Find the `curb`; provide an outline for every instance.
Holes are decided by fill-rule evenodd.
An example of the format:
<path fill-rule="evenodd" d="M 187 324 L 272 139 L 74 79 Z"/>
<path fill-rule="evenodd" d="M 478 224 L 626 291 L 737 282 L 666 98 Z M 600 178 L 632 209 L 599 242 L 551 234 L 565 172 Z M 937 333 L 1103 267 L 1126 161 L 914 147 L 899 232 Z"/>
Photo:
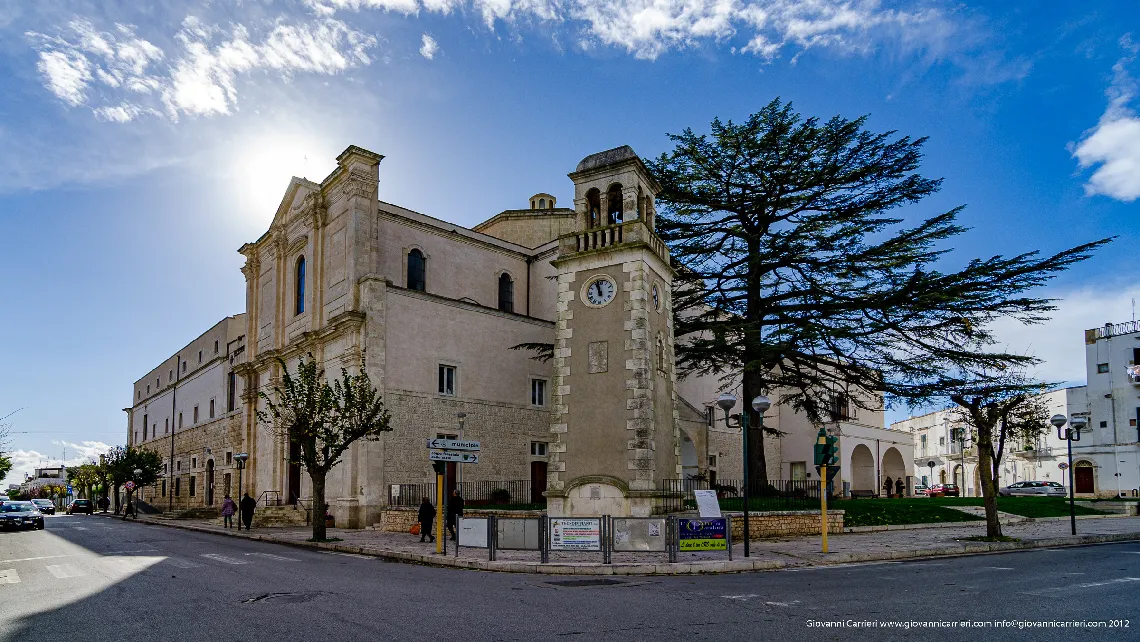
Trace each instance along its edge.
<path fill-rule="evenodd" d="M 463 559 L 429 554 L 409 553 L 349 544 L 308 542 L 278 538 L 271 535 L 238 535 L 189 524 L 180 524 L 144 517 L 140 523 L 303 548 L 363 555 L 392 561 L 444 568 L 550 575 L 697 575 L 779 570 L 791 568 L 820 567 L 854 563 L 924 559 L 996 553 L 1046 548 L 1069 547 L 1140 540 L 1140 532 L 1052 537 L 1018 542 L 967 542 L 938 548 L 869 553 L 830 553 L 825 557 L 797 557 L 795 561 L 781 561 L 744 559 L 675 563 L 626 563 L 604 564 L 589 562 L 542 564 L 535 561 L 495 561 Z"/>

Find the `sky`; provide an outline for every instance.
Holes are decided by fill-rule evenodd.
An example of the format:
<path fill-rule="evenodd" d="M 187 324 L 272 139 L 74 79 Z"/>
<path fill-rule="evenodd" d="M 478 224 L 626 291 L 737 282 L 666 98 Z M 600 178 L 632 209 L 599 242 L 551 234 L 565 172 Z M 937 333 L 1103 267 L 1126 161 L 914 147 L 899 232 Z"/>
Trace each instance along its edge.
<path fill-rule="evenodd" d="M 1038 375 L 1050 381 L 1084 382 L 1083 329 L 1133 319 L 1140 220 L 1140 6 L 1133 0 L 1011 2 L 838 0 L 224 0 L 189 2 L 0 0 L 0 265 L 4 305 L 0 324 L 0 424 L 7 427 L 16 466 L 4 483 L 15 482 L 40 464 L 79 463 L 124 440 L 133 382 L 223 317 L 245 309 L 239 247 L 265 232 L 292 174 L 320 181 L 350 143 L 387 156 L 380 166 L 379 198 L 469 227 L 542 191 L 572 203 L 568 172 L 587 154 L 628 143 L 645 158 L 670 150 L 669 135 L 689 127 L 704 133 L 713 118 L 740 121 L 779 96 L 806 116 L 868 116 L 867 128 L 927 138 L 922 173 L 945 179 L 941 193 L 898 213 L 912 221 L 961 205 L 968 232 L 954 241 L 945 266 L 958 267 L 972 258 L 1032 251 L 1051 252 L 1112 235 L 1118 240 L 1041 292 L 1059 300 L 1053 321 L 1034 327 L 1000 323 L 997 332 L 1010 349 L 1034 353 L 1043 360 Z"/>

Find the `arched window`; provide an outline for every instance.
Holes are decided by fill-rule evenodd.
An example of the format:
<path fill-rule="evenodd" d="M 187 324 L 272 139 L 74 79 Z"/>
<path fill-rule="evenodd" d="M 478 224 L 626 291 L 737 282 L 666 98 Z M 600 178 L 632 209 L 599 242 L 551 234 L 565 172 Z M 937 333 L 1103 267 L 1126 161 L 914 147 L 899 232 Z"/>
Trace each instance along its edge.
<path fill-rule="evenodd" d="M 545 209 L 546 207 L 546 203 L 545 198 L 540 198 L 539 201 L 539 209 Z"/>
<path fill-rule="evenodd" d="M 411 290 L 425 291 L 425 283 L 426 261 L 422 252 L 418 249 L 413 249 L 408 253 L 407 278 L 407 288 Z"/>
<path fill-rule="evenodd" d="M 599 227 L 600 223 L 600 192 L 596 188 L 588 191 L 586 196 L 587 206 L 587 228 Z"/>
<path fill-rule="evenodd" d="M 609 189 L 607 193 L 607 225 L 619 224 L 623 222 L 623 214 L 622 189 L 620 184 L 614 184 Z"/>
<path fill-rule="evenodd" d="M 504 273 L 499 277 L 498 290 L 498 309 L 508 312 L 513 312 L 513 282 L 508 274 Z"/>
<path fill-rule="evenodd" d="M 295 271 L 295 315 L 301 315 L 305 310 L 305 279 L 306 265 L 305 258 L 302 256 L 297 259 Z"/>

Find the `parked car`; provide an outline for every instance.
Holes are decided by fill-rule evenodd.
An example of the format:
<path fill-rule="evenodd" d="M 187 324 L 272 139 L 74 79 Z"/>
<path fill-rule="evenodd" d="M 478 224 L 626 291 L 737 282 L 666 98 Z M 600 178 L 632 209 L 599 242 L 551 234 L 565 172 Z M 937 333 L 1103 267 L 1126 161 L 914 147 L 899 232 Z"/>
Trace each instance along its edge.
<path fill-rule="evenodd" d="M 1067 496 L 1067 491 L 1065 487 L 1057 482 L 1037 481 L 1019 481 L 999 489 L 999 495 L 1004 496 L 1039 496 L 1062 497 Z"/>
<path fill-rule="evenodd" d="M 20 530 L 25 528 L 38 529 L 44 529 L 44 517 L 32 501 L 7 501 L 0 508 L 0 528 Z"/>
<path fill-rule="evenodd" d="M 91 500 L 87 499 L 76 499 L 67 507 L 66 512 L 68 515 L 80 513 L 84 513 L 90 515 L 93 513 L 93 504 Z"/>
<path fill-rule="evenodd" d="M 914 496 L 924 497 L 928 496 L 930 489 L 926 485 L 920 484 L 916 484 L 914 487 Z"/>
<path fill-rule="evenodd" d="M 960 492 L 959 487 L 955 484 L 936 484 L 930 488 L 928 495 L 930 497 L 960 497 Z"/>
<path fill-rule="evenodd" d="M 40 511 L 43 515 L 54 515 L 56 511 L 55 506 L 51 500 L 45 499 L 32 499 L 31 501 Z"/>

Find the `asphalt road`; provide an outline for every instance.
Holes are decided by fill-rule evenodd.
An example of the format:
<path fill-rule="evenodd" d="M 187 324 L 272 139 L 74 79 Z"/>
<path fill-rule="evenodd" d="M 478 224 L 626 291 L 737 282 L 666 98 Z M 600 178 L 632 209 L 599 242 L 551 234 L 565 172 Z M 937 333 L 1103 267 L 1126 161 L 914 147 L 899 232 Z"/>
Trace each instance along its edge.
<path fill-rule="evenodd" d="M 100 517 L 48 516 L 46 530 L 0 534 L 0 640 L 153 640 L 157 641 L 298 640 L 628 640 L 937 640 L 1022 639 L 1029 640 L 1140 640 L 1140 542 L 909 562 L 851 565 L 805 570 L 697 577 L 553 577 L 441 569 L 386 562 L 366 557 L 313 551 Z M 986 624 L 1003 621 L 1053 622 L 1130 620 L 1129 628 L 1055 629 L 982 628 L 888 629 L 886 622 L 960 622 L 964 620 Z M 821 628 L 815 622 L 873 622 L 873 627 Z"/>

